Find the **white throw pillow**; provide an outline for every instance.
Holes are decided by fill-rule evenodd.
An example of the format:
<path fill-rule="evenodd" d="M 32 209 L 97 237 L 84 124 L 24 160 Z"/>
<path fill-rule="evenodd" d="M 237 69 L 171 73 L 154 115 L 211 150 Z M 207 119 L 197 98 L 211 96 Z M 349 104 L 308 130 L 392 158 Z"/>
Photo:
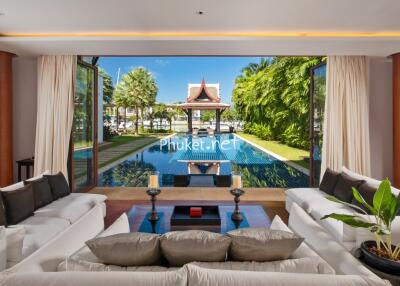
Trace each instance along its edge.
<path fill-rule="evenodd" d="M 112 225 L 111 225 L 98 236 L 100 237 L 104 237 L 120 233 L 128 233 L 130 232 L 130 228 L 128 218 L 126 213 L 123 213 L 120 217 L 113 222 Z"/>
<path fill-rule="evenodd" d="M 18 182 L 18 183 L 8 186 L 1 188 L 0 187 L 0 191 L 12 191 L 17 190 L 23 187 L 24 187 L 24 183 L 22 182 Z"/>
<path fill-rule="evenodd" d="M 5 228 L 4 226 L 0 226 L 0 272 L 6 269 L 7 263 L 7 256 L 6 239 L 6 233 Z"/>
<path fill-rule="evenodd" d="M 14 226 L 6 228 L 5 227 L 6 238 L 7 260 L 7 267 L 10 267 L 14 265 L 22 260 L 22 255 L 23 243 L 25 235 L 26 232 L 24 227 L 20 226 Z"/>
<path fill-rule="evenodd" d="M 1 188 L 0 187 L 0 191 L 13 191 L 21 188 L 24 187 L 24 182 L 22 181 L 17 183 L 16 183 L 12 185 Z M 46 170 L 46 171 L 39 175 L 31 178 L 26 181 L 31 181 L 36 180 L 41 178 L 45 175 L 49 175 L 50 173 L 50 171 Z"/>
<path fill-rule="evenodd" d="M 45 170 L 44 172 L 38 175 L 28 179 L 25 181 L 34 181 L 38 179 L 40 179 L 45 175 L 49 175 L 51 174 L 49 170 Z"/>
<path fill-rule="evenodd" d="M 361 179 L 366 181 L 369 185 L 375 188 L 378 188 L 381 182 L 380 180 L 377 180 L 354 172 L 348 169 L 344 166 L 342 167 L 342 171 L 348 175 L 353 177 L 357 179 Z M 391 189 L 393 194 L 397 196 L 400 192 L 400 190 L 392 186 Z"/>

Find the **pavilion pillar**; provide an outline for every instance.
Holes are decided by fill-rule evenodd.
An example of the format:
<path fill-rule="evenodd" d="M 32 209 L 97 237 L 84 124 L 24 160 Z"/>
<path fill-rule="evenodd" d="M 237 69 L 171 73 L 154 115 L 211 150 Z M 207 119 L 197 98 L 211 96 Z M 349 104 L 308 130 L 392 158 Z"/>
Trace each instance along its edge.
<path fill-rule="evenodd" d="M 393 55 L 393 100 L 392 98 L 393 106 L 393 176 L 394 180 L 393 185 L 398 188 L 400 187 L 400 53 L 396 53 L 398 54 Z"/>
<path fill-rule="evenodd" d="M 0 159 L 0 187 L 4 187 L 13 183 L 13 160 L 12 137 L 12 108 L 13 110 L 12 101 L 12 60 L 13 54 L 6 52 L 0 51 Z"/>
<path fill-rule="evenodd" d="M 221 113 L 219 109 L 216 109 L 216 127 L 215 131 L 216 133 L 220 133 L 220 121 Z"/>
<path fill-rule="evenodd" d="M 192 109 L 188 109 L 187 111 L 188 121 L 188 132 L 191 133 L 192 133 L 193 130 L 192 125 Z"/>

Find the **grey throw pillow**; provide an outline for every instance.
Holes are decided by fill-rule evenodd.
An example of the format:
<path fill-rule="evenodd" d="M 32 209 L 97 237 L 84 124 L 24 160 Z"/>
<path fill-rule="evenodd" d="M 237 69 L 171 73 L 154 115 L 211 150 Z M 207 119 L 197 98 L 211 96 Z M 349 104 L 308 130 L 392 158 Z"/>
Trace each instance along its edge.
<path fill-rule="evenodd" d="M 159 264 L 161 259 L 160 242 L 159 235 L 146 233 L 124 233 L 103 237 L 95 238 L 86 242 L 86 244 L 92 252 L 99 260 L 105 264 L 108 264 L 122 266 L 147 266 Z"/>
<path fill-rule="evenodd" d="M 339 178 L 340 174 L 328 168 L 327 168 L 325 172 L 319 187 L 320 190 L 330 195 L 333 195 L 335 186 Z"/>
<path fill-rule="evenodd" d="M 227 234 L 232 240 L 229 252 L 229 259 L 235 261 L 254 261 L 261 262 L 288 259 L 293 252 L 300 246 L 304 239 L 292 233 L 278 230 L 272 230 L 265 228 L 244 228 L 228 232 Z"/>
<path fill-rule="evenodd" d="M 354 178 L 342 172 L 335 186 L 333 195 L 340 200 L 346 202 L 350 203 L 353 197 L 352 187 L 353 189 L 353 187 L 357 189 L 361 184 L 365 183 L 365 181 Z"/>
<path fill-rule="evenodd" d="M 228 249 L 231 241 L 229 237 L 219 234 L 201 230 L 189 230 L 187 231 L 176 231 L 167 233 L 161 236 L 161 247 L 163 255 L 168 261 L 170 266 L 181 266 L 187 263 L 195 261 L 210 262 L 216 262 L 225 261 Z"/>

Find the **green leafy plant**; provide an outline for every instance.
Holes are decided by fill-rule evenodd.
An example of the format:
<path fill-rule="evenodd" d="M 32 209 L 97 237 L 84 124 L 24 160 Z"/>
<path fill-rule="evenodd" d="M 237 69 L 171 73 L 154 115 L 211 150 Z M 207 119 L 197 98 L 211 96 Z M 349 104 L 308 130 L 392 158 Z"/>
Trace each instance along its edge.
<path fill-rule="evenodd" d="M 393 248 L 392 245 L 392 223 L 400 209 L 400 194 L 396 197 L 391 191 L 391 185 L 389 180 L 387 179 L 382 181 L 374 195 L 372 205 L 368 204 L 359 192 L 354 188 L 352 188 L 353 195 L 356 201 L 362 205 L 371 215 L 368 215 L 367 211 L 360 207 L 340 200 L 332 196 L 327 196 L 326 198 L 331 201 L 345 205 L 357 210 L 362 213 L 353 215 L 332 213 L 321 218 L 322 219 L 330 218 L 341 221 L 349 226 L 357 228 L 365 228 L 374 234 L 377 248 L 379 252 L 384 251 L 391 260 L 396 260 L 400 254 L 400 243 Z"/>

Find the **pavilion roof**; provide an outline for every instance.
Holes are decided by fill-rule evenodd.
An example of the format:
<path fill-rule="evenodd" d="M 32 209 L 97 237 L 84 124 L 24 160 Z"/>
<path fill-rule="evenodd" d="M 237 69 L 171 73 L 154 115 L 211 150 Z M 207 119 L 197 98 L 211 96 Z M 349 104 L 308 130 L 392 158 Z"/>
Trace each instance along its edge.
<path fill-rule="evenodd" d="M 218 92 L 218 88 L 214 86 L 207 86 L 204 79 L 203 79 L 200 86 L 191 86 L 189 90 L 189 94 L 185 103 L 177 104 L 176 107 L 183 109 L 208 110 L 214 110 L 218 109 L 220 110 L 230 108 L 230 104 L 222 103 Z"/>
<path fill-rule="evenodd" d="M 189 91 L 189 95 L 187 99 L 187 102 L 201 101 L 206 102 L 220 102 L 220 97 L 219 99 L 218 91 L 216 87 L 207 87 L 204 78 L 201 83 L 200 87 L 191 87 Z"/>

